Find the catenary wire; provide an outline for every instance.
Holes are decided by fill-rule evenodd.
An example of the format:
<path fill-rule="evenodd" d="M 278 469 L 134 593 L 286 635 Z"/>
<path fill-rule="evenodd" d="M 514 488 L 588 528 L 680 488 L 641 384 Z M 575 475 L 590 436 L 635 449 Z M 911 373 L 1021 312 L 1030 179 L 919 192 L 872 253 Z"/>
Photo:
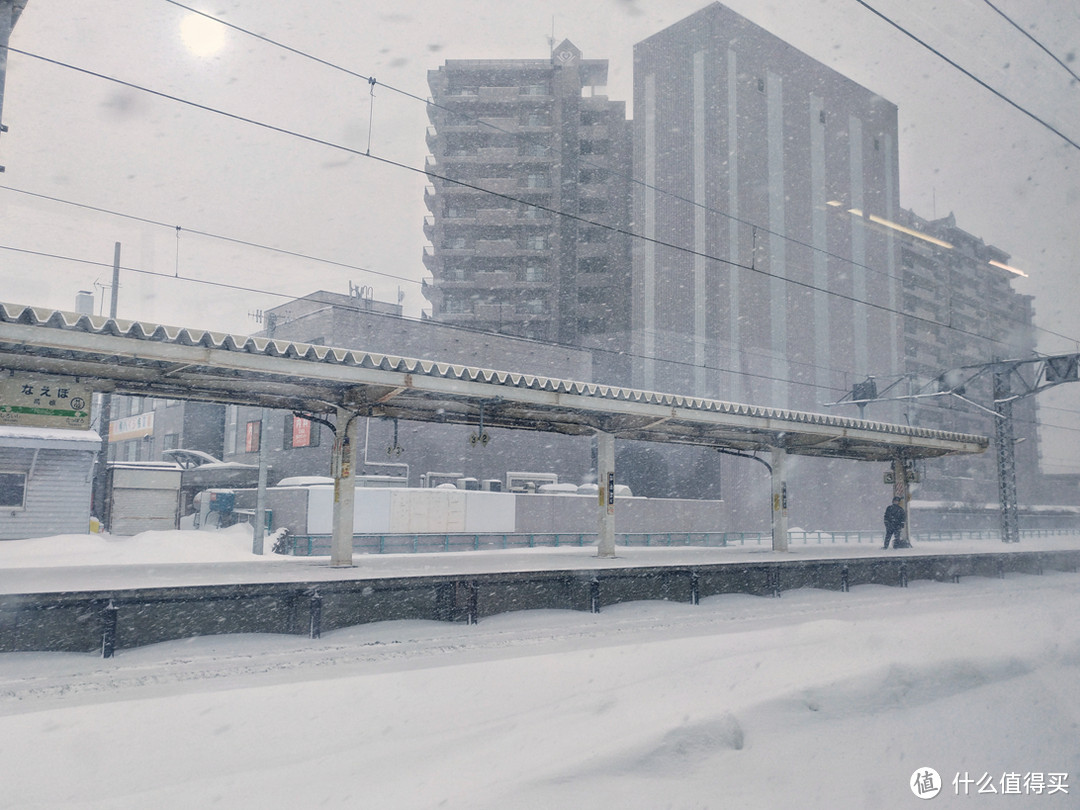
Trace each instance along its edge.
<path fill-rule="evenodd" d="M 1080 144 L 1039 116 L 1024 107 L 976 76 L 956 62 L 872 6 L 865 0 L 854 0 L 854 1 L 928 50 L 957 70 L 1014 108 L 1056 135 L 1074 148 L 1080 150 Z"/>
<path fill-rule="evenodd" d="M 142 275 L 193 283 L 292 300 L 296 300 L 298 296 L 267 290 L 185 276 L 175 276 L 123 265 L 119 269 Z M 823 390 L 831 390 L 839 393 L 842 389 L 831 387 L 822 388 L 816 384 L 741 370 L 737 371 L 719 366 L 700 366 L 686 361 L 668 360 L 667 364 L 689 368 L 699 368 L 724 373 L 734 373 L 764 382 L 777 382 Z M 0 244 L 0 250 L 3 250 L 104 268 L 113 268 L 112 263 L 14 247 Z M 595 347 L 588 351 L 624 356 L 644 360 L 659 360 L 659 358 L 626 351 Z M 470 333 L 497 336 L 502 334 L 472 329 L 461 325 L 442 323 L 441 327 Z M 931 400 L 923 403 L 924 407 L 939 410 L 953 411 L 957 409 L 951 401 L 938 402 Z M 1021 419 L 1017 423 L 1079 431 L 1080 429 Z M 348 311 L 364 312 L 377 317 L 384 317 L 382 313 L 372 313 L 356 305 L 345 305 L 337 304 L 338 308 Z M 535 341 L 543 344 L 568 349 L 580 349 L 576 346 L 550 341 Z M 1039 406 L 1062 413 L 1074 415 L 1080 412 L 1046 406 Z M 793 365 L 797 365 L 818 368 L 810 364 L 793 361 Z M 393 317 L 415 321 L 419 319 L 404 316 Z M 828 371 L 839 371 L 836 369 L 824 368 Z M 144 220 L 156 225 L 152 220 Z"/>
<path fill-rule="evenodd" d="M 493 123 L 408 91 L 378 81 L 372 76 L 365 75 L 215 16 L 193 8 L 176 0 L 163 0 L 170 4 L 266 43 L 366 82 L 373 87 L 377 84 L 390 91 L 486 129 L 515 138 L 521 138 L 520 134 L 506 130 Z M 891 275 L 888 271 L 858 262 L 853 259 L 814 245 L 789 235 L 688 198 L 612 168 L 577 155 L 579 163 L 630 183 L 750 228 L 754 228 L 764 234 L 777 237 L 796 245 L 899 282 L 899 277 Z M 561 150 L 547 144 L 545 149 L 554 156 L 561 158 Z"/>
<path fill-rule="evenodd" d="M 356 149 L 208 105 L 44 56 L 15 48 L 8 48 L 12 52 L 50 64 L 117 84 L 236 121 L 248 124 L 314 144 L 341 151 L 414 173 L 441 180 L 582 223 L 594 226 L 622 235 L 729 266 L 808 290 L 930 325 L 942 327 L 973 337 L 1002 342 L 959 327 L 903 312 L 885 305 L 859 299 L 853 296 L 819 287 L 810 283 L 777 275 L 752 265 L 747 265 L 663 240 L 645 236 L 613 225 L 593 221 L 578 215 L 488 189 L 457 179 Z"/>
<path fill-rule="evenodd" d="M 200 284 L 287 299 L 291 301 L 304 298 L 300 296 L 186 276 L 173 275 L 134 267 L 121 265 L 119 269 L 143 275 L 169 280 Z M 719 366 L 699 365 L 686 361 L 672 359 L 663 361 L 670 365 L 691 369 L 698 368 L 724 373 L 737 373 L 742 376 L 769 382 L 779 382 L 793 385 L 821 389 L 818 385 L 742 370 L 736 371 Z M 0 245 L 2 250 L 109 269 L 113 267 L 112 263 L 4 245 Z M 588 352 L 621 356 L 642 360 L 662 361 L 662 358 L 601 347 L 589 347 Z M 473 334 L 506 337 L 503 333 L 483 331 L 461 325 L 439 322 L 440 327 Z M 580 346 L 553 341 L 511 336 L 521 340 L 527 340 L 563 349 L 582 350 Z M 371 312 L 357 305 L 335 304 L 338 308 L 346 311 L 363 312 L 376 317 L 383 317 L 382 313 Z M 792 360 L 792 365 L 816 368 L 835 373 L 848 373 L 844 370 L 815 366 Z M 416 322 L 422 319 L 402 315 L 393 317 Z M 839 393 L 841 389 L 831 388 L 827 389 Z"/>
<path fill-rule="evenodd" d="M 984 0 L 984 3 L 1009 23 L 1013 27 L 1028 39 L 1045 53 L 1061 67 L 1070 74 L 1075 81 L 1080 82 L 1080 76 L 1046 46 L 1029 32 L 1010 17 L 990 0 Z"/>
<path fill-rule="evenodd" d="M 121 212 L 1 184 L 0 189 L 107 215 L 170 229 L 181 233 L 192 234 L 211 239 L 218 240 L 316 262 L 415 284 L 421 284 L 420 280 L 330 259 L 272 246 L 192 228 L 187 228 L 127 213 Z"/>
<path fill-rule="evenodd" d="M 791 243 L 896 281 L 902 281 L 902 277 L 892 275 L 887 271 L 857 262 L 853 258 L 843 256 L 720 210 L 713 208 L 597 163 L 579 157 L 579 162 L 639 186 L 708 212 L 728 219 L 746 227 L 751 227 L 765 235 L 776 236 Z M 167 3 L 269 44 L 367 82 L 374 86 L 376 78 L 349 69 L 231 22 L 224 20 L 175 0 L 165 0 Z M 512 137 L 520 137 L 519 133 L 515 133 L 505 130 L 490 122 L 401 89 L 384 83 L 378 84 L 391 91 L 475 124 Z M 1037 331 L 1068 340 L 1073 339 L 1047 329 L 1032 325 Z M 983 0 L 993 9 L 1004 16 L 989 0 Z M 1008 21 L 1018 28 L 1012 20 L 1006 17 Z M 549 144 L 548 151 L 554 151 Z M 949 328 L 954 328 L 947 324 L 942 324 Z"/>
<path fill-rule="evenodd" d="M 423 283 L 418 280 L 274 247 L 236 238 L 188 228 L 186 232 L 300 258 L 320 262 L 416 284 Z M 183 230 L 178 226 L 151 219 L 8 186 L 0 185 L 1 189 L 104 214 L 178 231 Z M 216 283 L 189 276 L 180 276 L 177 270 L 172 276 L 161 273 L 128 267 L 123 267 L 134 272 L 195 283 L 203 283 L 285 298 L 296 298 L 294 296 L 263 289 Z M 93 260 L 82 259 L 26 249 L 0 245 L 1 249 L 81 263 L 111 267 L 106 263 Z M 714 370 L 794 384 L 809 385 L 793 380 L 787 380 L 717 367 L 705 367 Z M 793 365 L 835 373 L 845 374 L 847 370 L 828 367 L 797 361 L 790 361 Z M 658 360 L 662 358 L 598 348 L 593 351 L 624 355 L 646 360 Z M 458 325 L 443 324 L 448 326 L 477 334 L 502 334 Z M 750 349 L 740 349 L 741 353 L 759 357 L 772 356 Z M 548 344 L 568 348 L 581 348 L 571 344 L 565 344 L 552 341 L 541 341 Z M 693 368 L 695 364 L 678 361 L 677 364 Z M 656 336 L 657 332 L 647 332 Z"/>
<path fill-rule="evenodd" d="M 396 87 L 377 81 L 374 77 L 365 75 L 220 18 L 194 8 L 176 0 L 164 0 L 172 5 L 294 54 L 363 80 L 374 86 L 376 83 L 390 91 L 503 134 L 518 137 L 518 133 L 509 132 L 490 122 L 475 118 L 462 112 Z M 608 167 L 579 157 L 579 162 L 631 183 L 716 215 L 726 218 L 743 226 L 753 228 L 765 234 L 781 238 L 791 243 L 897 281 L 902 280 L 887 271 L 857 262 L 853 258 L 840 255 L 732 214 L 719 210 Z M 951 64 L 1029 116 L 1035 116 L 977 79 L 961 67 L 946 59 Z M 887 17 L 870 7 L 865 7 L 892 23 Z M 984 1 L 1005 17 L 989 0 Z M 562 151 L 554 151 L 549 144 L 548 150 L 560 156 Z M 1050 126 L 1049 128 L 1062 137 L 1066 137 Z M 1060 63 L 1056 56 L 1047 50 L 1048 54 Z M 1026 35 L 1046 50 L 1042 45 L 1020 29 Z M 1007 17 L 1014 26 L 1020 28 Z M 1036 118 L 1041 124 L 1048 125 Z"/>

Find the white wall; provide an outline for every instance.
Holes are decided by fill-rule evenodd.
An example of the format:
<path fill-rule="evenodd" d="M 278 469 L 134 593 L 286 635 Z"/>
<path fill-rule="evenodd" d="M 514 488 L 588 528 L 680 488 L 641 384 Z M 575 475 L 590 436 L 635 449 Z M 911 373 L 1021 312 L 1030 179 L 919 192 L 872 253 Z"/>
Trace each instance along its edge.
<path fill-rule="evenodd" d="M 388 488 L 356 488 L 354 515 L 354 531 L 358 534 L 515 532 L 515 498 L 514 494 L 456 490 Z M 333 486 L 314 486 L 309 488 L 306 535 L 332 534 Z"/>

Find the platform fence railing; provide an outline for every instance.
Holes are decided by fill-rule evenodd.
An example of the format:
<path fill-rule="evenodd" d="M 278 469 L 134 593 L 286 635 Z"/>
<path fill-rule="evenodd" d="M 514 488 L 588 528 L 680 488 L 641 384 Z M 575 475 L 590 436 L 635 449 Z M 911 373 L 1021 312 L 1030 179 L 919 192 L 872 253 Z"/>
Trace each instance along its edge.
<path fill-rule="evenodd" d="M 425 553 L 535 548 L 584 547 L 597 545 L 597 533 L 578 533 L 550 532 L 546 533 L 429 533 L 355 534 L 353 545 L 354 552 L 376 554 Z M 616 533 L 616 544 L 625 547 L 691 547 L 712 548 L 758 546 L 772 546 L 771 533 L 766 531 L 742 532 L 680 532 Z M 882 544 L 883 531 L 815 531 L 791 530 L 788 537 L 790 546 Z M 279 551 L 296 556 L 326 556 L 330 554 L 331 540 L 330 535 L 289 535 L 280 542 Z M 966 540 L 1000 541 L 1000 533 L 995 530 L 918 532 L 911 535 L 913 543 L 927 542 L 932 543 Z M 1021 538 L 1077 535 L 1080 529 L 1021 529 Z"/>

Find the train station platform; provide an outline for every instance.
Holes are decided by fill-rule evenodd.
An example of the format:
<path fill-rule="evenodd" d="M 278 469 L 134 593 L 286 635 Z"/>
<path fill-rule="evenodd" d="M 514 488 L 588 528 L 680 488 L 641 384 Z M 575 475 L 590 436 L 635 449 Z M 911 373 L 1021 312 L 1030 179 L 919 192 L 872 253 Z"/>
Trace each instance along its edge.
<path fill-rule="evenodd" d="M 793 542 L 787 552 L 773 552 L 767 538 L 719 547 L 673 546 L 618 546 L 616 558 L 598 558 L 595 547 L 551 547 L 413 554 L 355 554 L 353 567 L 330 566 L 329 557 L 297 557 L 274 554 L 206 555 L 207 561 L 184 560 L 185 555 L 155 552 L 108 558 L 112 561 L 87 563 L 88 557 L 59 555 L 47 561 L 42 557 L 3 560 L 0 564 L 0 595 L 84 591 L 103 591 L 174 587 L 299 582 L 323 583 L 423 576 L 461 576 L 552 571 L 606 571 L 640 567 L 770 564 L 798 564 L 812 561 L 918 559 L 926 556 L 1080 551 L 1080 532 L 1075 534 L 1029 537 L 1013 545 L 990 539 L 916 541 L 911 548 L 882 550 L 878 542 L 832 542 L 811 537 Z M 179 532 L 177 543 L 188 533 Z"/>
<path fill-rule="evenodd" d="M 1012 545 L 993 540 L 926 542 L 908 549 L 884 550 L 872 544 L 803 544 L 778 553 L 766 546 L 619 548 L 616 558 L 598 558 L 595 548 L 543 548 L 495 551 L 392 555 L 356 555 L 354 567 L 331 567 L 328 558 L 266 556 L 233 561 L 31 566 L 0 568 L 0 652 L 42 650 L 101 652 L 108 658 L 117 649 L 182 638 L 227 633 L 279 633 L 317 637 L 324 631 L 373 622 L 418 619 L 475 623 L 488 616 L 519 610 L 562 609 L 598 612 L 610 605 L 641 600 L 667 600 L 695 604 L 707 597 L 735 593 L 777 597 L 797 587 L 846 591 L 860 585 L 906 587 L 911 580 L 960 581 L 969 576 L 1003 577 L 1080 570 L 1080 535 L 1032 538 Z"/>

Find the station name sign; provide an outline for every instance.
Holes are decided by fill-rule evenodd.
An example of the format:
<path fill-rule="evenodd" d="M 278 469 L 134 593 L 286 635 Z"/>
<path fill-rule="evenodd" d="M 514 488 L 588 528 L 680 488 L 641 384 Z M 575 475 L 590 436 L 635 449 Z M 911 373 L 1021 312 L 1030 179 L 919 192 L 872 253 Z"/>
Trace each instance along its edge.
<path fill-rule="evenodd" d="M 17 373 L 10 376 L 6 375 L 0 376 L 0 425 L 84 430 L 89 429 L 92 389 L 87 385 L 72 378 L 37 374 Z"/>

